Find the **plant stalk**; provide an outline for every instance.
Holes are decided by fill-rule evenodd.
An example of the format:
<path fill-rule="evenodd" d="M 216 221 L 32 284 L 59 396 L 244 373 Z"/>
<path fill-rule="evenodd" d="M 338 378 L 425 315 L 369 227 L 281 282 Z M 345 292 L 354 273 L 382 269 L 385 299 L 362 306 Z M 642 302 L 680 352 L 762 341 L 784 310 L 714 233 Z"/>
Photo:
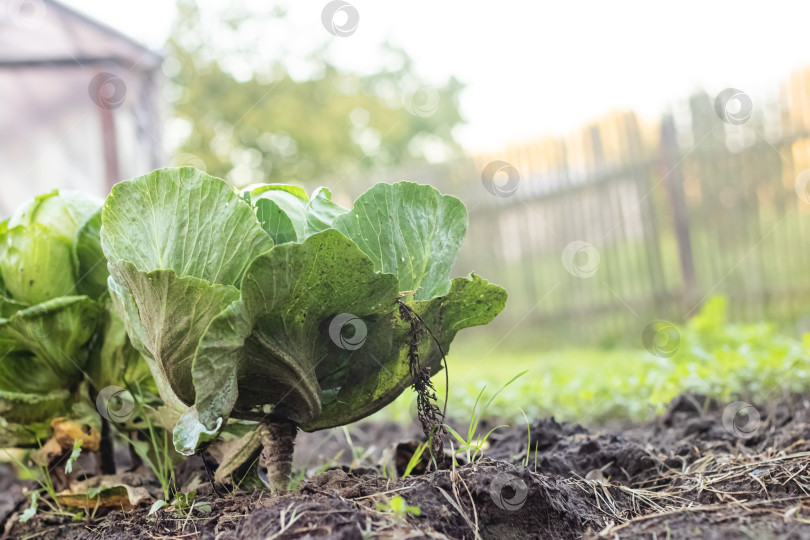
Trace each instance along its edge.
<path fill-rule="evenodd" d="M 260 465 L 267 469 L 267 481 L 272 495 L 281 495 L 288 491 L 291 478 L 294 446 L 295 439 L 298 428 L 294 422 L 265 419 L 260 424 L 260 431 L 262 450 L 259 461 Z"/>
<path fill-rule="evenodd" d="M 102 475 L 113 475 L 116 473 L 116 469 L 114 451 L 113 435 L 109 423 L 106 419 L 102 418 L 101 420 L 102 424 L 101 436 L 99 449 L 100 463 L 100 467 Z"/>

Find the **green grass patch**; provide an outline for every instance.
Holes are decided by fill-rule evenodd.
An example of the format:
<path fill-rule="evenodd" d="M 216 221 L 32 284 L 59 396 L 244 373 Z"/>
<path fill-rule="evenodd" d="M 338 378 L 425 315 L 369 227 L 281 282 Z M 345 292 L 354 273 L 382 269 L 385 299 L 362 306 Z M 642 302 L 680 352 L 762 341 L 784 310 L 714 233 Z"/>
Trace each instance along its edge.
<path fill-rule="evenodd" d="M 773 324 L 727 324 L 726 299 L 718 297 L 708 302 L 702 312 L 685 325 L 677 328 L 680 340 L 675 354 L 670 357 L 656 355 L 642 348 L 617 350 L 584 349 L 534 350 L 522 344 L 519 351 L 481 339 L 458 339 L 448 360 L 450 368 L 450 391 L 448 415 L 451 419 L 469 418 L 481 389 L 485 386 L 484 398 L 491 396 L 518 373 L 528 369 L 526 374 L 503 390 L 490 405 L 488 414 L 505 417 L 517 425 L 522 421 L 521 408 L 530 418 L 552 415 L 559 419 L 595 425 L 610 420 L 645 420 L 661 412 L 671 399 L 685 391 L 703 393 L 722 401 L 737 398 L 761 402 L 776 400 L 787 392 L 800 392 L 810 390 L 810 339 L 806 336 L 804 342 L 779 334 Z M 400 422 L 410 421 L 416 412 L 414 392 L 406 391 L 396 402 L 374 417 L 393 419 Z M 445 392 L 444 373 L 434 377 L 439 397 Z"/>

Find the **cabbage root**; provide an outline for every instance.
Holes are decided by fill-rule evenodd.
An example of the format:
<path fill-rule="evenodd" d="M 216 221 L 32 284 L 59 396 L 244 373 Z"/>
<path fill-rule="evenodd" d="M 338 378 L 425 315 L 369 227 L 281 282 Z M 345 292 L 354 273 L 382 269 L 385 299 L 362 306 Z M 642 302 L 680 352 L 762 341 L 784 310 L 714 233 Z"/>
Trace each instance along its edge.
<path fill-rule="evenodd" d="M 259 426 L 262 448 L 259 465 L 267 469 L 267 483 L 272 494 L 281 495 L 288 491 L 291 477 L 294 446 L 295 439 L 298 428 L 296 424 L 288 421 L 268 420 L 263 421 Z"/>

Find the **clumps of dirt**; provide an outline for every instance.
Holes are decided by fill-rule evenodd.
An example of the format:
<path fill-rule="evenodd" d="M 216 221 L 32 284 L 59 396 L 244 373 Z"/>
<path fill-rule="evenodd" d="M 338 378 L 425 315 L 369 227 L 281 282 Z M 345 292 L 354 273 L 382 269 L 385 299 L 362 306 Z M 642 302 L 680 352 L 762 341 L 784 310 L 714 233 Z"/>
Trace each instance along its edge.
<path fill-rule="evenodd" d="M 729 423 L 729 407 L 698 396 L 684 396 L 673 401 L 666 414 L 650 423 L 627 426 L 617 431 L 593 432 L 579 425 L 547 419 L 531 422 L 531 445 L 524 426 L 496 431 L 489 439 L 484 460 L 402 479 L 387 478 L 393 469 L 381 466 L 397 447 L 403 447 L 403 428 L 393 424 L 369 423 L 353 427 L 348 436 L 342 430 L 310 435 L 305 447 L 313 449 L 306 462 L 323 453 L 334 456 L 344 446 L 346 461 L 337 460 L 334 468 L 311 477 L 294 492 L 275 498 L 262 491 L 238 492 L 219 499 L 208 484 L 199 487 L 197 499 L 211 504 L 211 512 L 176 517 L 164 511 L 149 517 L 147 506 L 125 513 L 114 511 L 104 518 L 74 523 L 45 514 L 24 525 L 16 521 L 20 507 L 6 525 L 8 538 L 34 533 L 39 538 L 208 538 L 225 540 L 247 538 L 484 538 L 625 539 L 700 538 L 724 540 L 740 538 L 810 538 L 810 521 L 804 517 L 810 505 L 810 402 L 793 398 L 779 405 L 756 408 L 755 422 L 739 430 Z"/>
<path fill-rule="evenodd" d="M 354 476 L 336 468 L 306 481 L 297 492 L 275 497 L 256 491 L 216 500 L 209 486 L 200 487 L 197 497 L 212 502 L 212 512 L 193 514 L 187 518 L 158 514 L 150 518 L 146 507 L 125 513 L 113 512 L 97 523 L 62 523 L 42 520 L 36 523 L 40 538 L 112 539 L 165 538 L 196 538 L 226 540 L 272 538 L 307 538 L 322 537 L 346 539 L 423 537 L 430 538 L 477 538 L 524 539 L 529 531 L 531 538 L 552 539 L 580 538 L 588 531 L 601 529 L 610 523 L 605 513 L 595 506 L 592 496 L 574 482 L 551 476 L 533 473 L 525 467 L 484 459 L 476 463 L 398 480 L 388 480 L 376 475 Z M 612 502 L 628 513 L 631 505 L 628 497 Z M 411 510 L 402 512 L 391 501 L 400 496 Z M 26 526 L 18 524 L 9 532 L 14 535 L 32 531 Z"/>
<path fill-rule="evenodd" d="M 516 539 L 531 536 L 538 538 L 575 538 L 592 528 L 600 528 L 606 523 L 606 516 L 593 503 L 592 497 L 572 483 L 553 476 L 533 473 L 527 468 L 496 461 L 485 460 L 455 469 L 434 474 L 414 483 L 409 498 L 424 505 L 434 515 L 445 515 L 448 519 L 433 524 L 439 531 L 453 538 L 472 536 L 476 533 L 495 538 Z M 628 501 L 621 501 L 622 507 L 629 507 Z"/>
<path fill-rule="evenodd" d="M 577 424 L 556 421 L 552 417 L 531 422 L 531 449 L 527 445 L 526 427 L 497 432 L 490 437 L 491 448 L 487 452 L 488 456 L 517 463 L 526 461 L 527 454 L 530 467 L 537 463 L 536 470 L 565 477 L 609 478 L 611 482 L 629 486 L 651 486 L 671 483 L 671 472 L 688 472 L 691 467 L 704 464 L 703 472 L 749 462 L 756 463 L 778 457 L 785 458 L 794 454 L 803 457 L 802 452 L 810 451 L 810 401 L 795 398 L 777 405 L 755 407 L 757 419 L 750 432 L 736 431 L 723 416 L 728 408 L 699 395 L 683 395 L 672 401 L 665 415 L 651 422 L 628 426 L 619 432 L 591 431 Z"/>
<path fill-rule="evenodd" d="M 474 464 L 395 481 L 387 481 L 378 477 L 353 477 L 340 470 L 330 471 L 306 483 L 297 494 L 274 500 L 255 512 L 235 530 L 233 538 L 262 538 L 278 534 L 288 524 L 284 532 L 303 536 L 321 534 L 331 538 L 400 537 L 417 533 L 427 537 L 472 538 L 480 536 L 508 539 L 525 538 L 529 530 L 534 538 L 577 538 L 592 528 L 602 528 L 606 522 L 605 516 L 593 504 L 592 500 L 584 491 L 561 479 L 533 473 L 524 467 L 488 460 L 483 460 Z M 399 515 L 392 509 L 391 498 L 401 496 L 408 505 L 418 508 L 419 516 L 410 511 Z M 299 518 L 291 525 L 293 508 Z"/>
<path fill-rule="evenodd" d="M 532 435 L 531 448 L 527 448 L 528 437 L 526 431 L 513 431 L 493 434 L 489 455 L 494 459 L 501 459 L 525 463 L 527 452 L 529 465 L 538 471 L 563 477 L 611 478 L 615 481 L 630 484 L 642 473 L 657 473 L 656 460 L 645 446 L 629 440 L 623 434 L 593 434 L 581 426 L 567 423 L 558 423 L 553 417 L 532 422 L 530 426 Z"/>

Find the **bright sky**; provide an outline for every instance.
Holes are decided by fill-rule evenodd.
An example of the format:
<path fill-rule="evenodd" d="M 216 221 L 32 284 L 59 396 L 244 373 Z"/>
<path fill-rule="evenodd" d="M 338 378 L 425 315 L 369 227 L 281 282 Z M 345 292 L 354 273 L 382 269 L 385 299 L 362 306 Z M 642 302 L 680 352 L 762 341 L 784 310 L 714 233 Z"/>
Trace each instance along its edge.
<path fill-rule="evenodd" d="M 699 86 L 714 94 L 729 86 L 741 89 L 755 98 L 774 93 L 779 82 L 785 81 L 792 68 L 810 64 L 810 48 L 807 44 L 807 22 L 810 18 L 810 2 L 781 0 L 754 1 L 682 0 L 665 3 L 647 0 L 537 1 L 500 0 L 496 2 L 449 0 L 413 0 L 406 2 L 375 0 L 350 0 L 361 16 L 356 33 L 343 38 L 329 35 L 321 24 L 321 12 L 327 1 L 283 2 L 289 13 L 284 23 L 284 56 L 293 64 L 320 44 L 327 44 L 330 57 L 340 67 L 372 71 L 382 62 L 377 45 L 386 40 L 405 49 L 414 61 L 417 71 L 429 83 L 440 85 L 452 74 L 468 85 L 462 96 L 462 111 L 469 123 L 457 133 L 468 150 L 492 149 L 513 141 L 547 134 L 566 133 L 614 108 L 632 108 L 651 120 Z M 136 2 L 112 2 L 108 0 L 62 0 L 69 5 L 156 48 L 164 42 L 175 14 L 172 0 L 140 0 Z M 258 53 L 273 55 L 273 50 Z"/>

